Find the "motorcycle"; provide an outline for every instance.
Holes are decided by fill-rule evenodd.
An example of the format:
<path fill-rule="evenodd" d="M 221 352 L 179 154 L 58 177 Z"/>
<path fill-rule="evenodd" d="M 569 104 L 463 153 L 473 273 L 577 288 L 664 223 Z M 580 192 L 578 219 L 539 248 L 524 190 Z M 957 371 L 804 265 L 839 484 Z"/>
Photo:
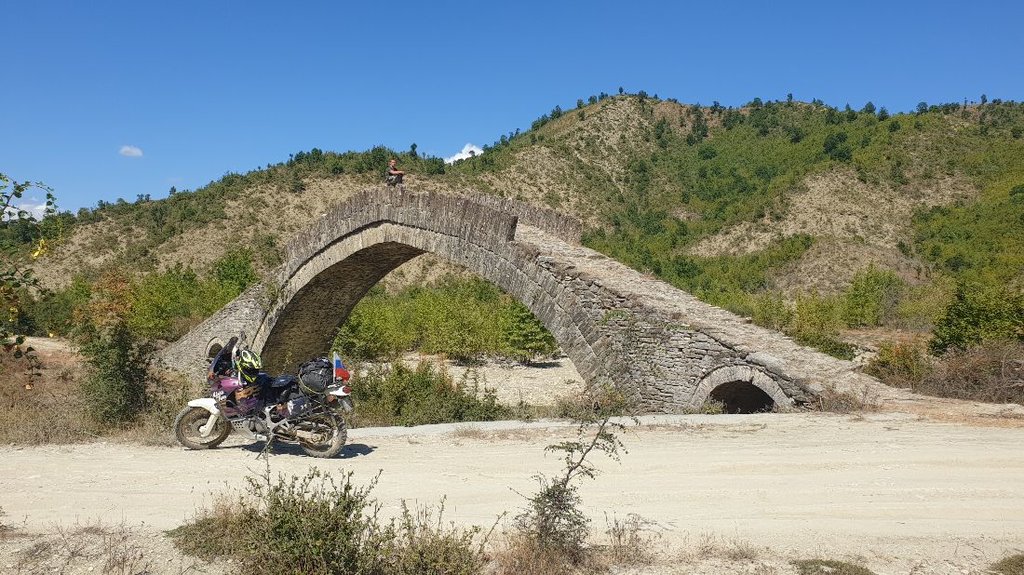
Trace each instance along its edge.
<path fill-rule="evenodd" d="M 276 440 L 297 445 L 309 456 L 324 458 L 335 457 L 347 441 L 347 426 L 344 415 L 353 409 L 351 390 L 346 384 L 350 375 L 336 353 L 332 364 L 326 357 L 312 360 L 300 366 L 299 377 L 287 374 L 272 378 L 261 371 L 249 382 L 243 375 L 243 358 L 255 358 L 255 368 L 261 367 L 260 357 L 237 343 L 244 336 L 232 338 L 212 359 L 207 374 L 209 396 L 189 401 L 175 419 L 174 428 L 177 440 L 187 449 L 207 449 L 219 446 L 234 430 L 246 433 L 256 440 L 271 442 Z"/>

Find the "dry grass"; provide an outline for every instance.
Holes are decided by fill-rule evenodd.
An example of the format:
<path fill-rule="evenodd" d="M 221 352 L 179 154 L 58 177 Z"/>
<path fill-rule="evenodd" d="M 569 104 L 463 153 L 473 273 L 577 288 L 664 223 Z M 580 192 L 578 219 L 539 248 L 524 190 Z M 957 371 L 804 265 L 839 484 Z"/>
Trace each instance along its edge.
<path fill-rule="evenodd" d="M 30 366 L 26 358 L 15 358 L 9 353 L 0 350 L 0 407 L 4 415 L 0 418 L 0 443 L 29 444 L 56 443 L 68 443 L 86 440 L 95 435 L 97 429 L 88 422 L 80 406 L 79 385 L 84 373 L 76 366 L 52 361 L 46 357 L 40 357 L 42 364 L 39 377 L 28 376 Z"/>
<path fill-rule="evenodd" d="M 146 411 L 129 426 L 115 428 L 90 420 L 82 406 L 81 384 L 89 375 L 85 360 L 67 345 L 55 341 L 37 355 L 41 364 L 37 376 L 29 377 L 29 361 L 0 351 L 0 423 L 0 443 L 24 445 L 61 444 L 89 441 L 102 437 L 149 445 L 170 445 L 174 442 L 171 427 L 174 417 L 187 400 L 202 395 L 198 385 L 170 372 L 151 373 Z"/>
<path fill-rule="evenodd" d="M 998 341 L 985 343 L 968 350 L 948 352 L 922 379 L 912 390 L 916 392 L 945 397 L 995 403 L 1016 403 L 1024 405 L 1024 341 Z"/>
<path fill-rule="evenodd" d="M 814 559 L 810 560 L 796 560 L 791 563 L 796 568 L 799 575 L 876 575 L 871 570 L 856 564 L 843 561 L 819 559 Z"/>
<path fill-rule="evenodd" d="M 617 566 L 650 565 L 656 561 L 658 555 L 657 550 L 657 543 L 661 540 L 660 526 L 655 522 L 636 514 L 629 514 L 623 519 L 619 519 L 616 515 L 609 518 L 606 512 L 607 535 L 610 539 L 610 544 L 601 551 L 610 563 Z"/>
<path fill-rule="evenodd" d="M 98 573 L 104 575 L 139 575 L 153 572 L 154 565 L 138 535 L 124 524 L 110 526 L 96 522 L 74 525 L 69 527 L 55 526 L 53 533 L 45 536 L 24 534 L 25 538 L 33 539 L 32 543 L 15 551 L 12 565 L 15 573 L 28 575 L 58 573 Z M 192 569 L 181 567 L 181 572 Z"/>
<path fill-rule="evenodd" d="M 691 549 L 684 550 L 680 558 L 684 561 L 715 559 L 720 559 L 731 562 L 752 562 L 758 560 L 765 550 L 747 541 L 737 538 L 730 538 L 718 537 L 712 534 L 705 533 L 700 535 L 699 540 Z"/>
<path fill-rule="evenodd" d="M 858 390 L 840 390 L 833 386 L 826 386 L 823 390 L 811 404 L 811 407 L 819 411 L 844 414 L 877 410 L 881 403 L 875 392 L 870 387 L 865 386 Z"/>

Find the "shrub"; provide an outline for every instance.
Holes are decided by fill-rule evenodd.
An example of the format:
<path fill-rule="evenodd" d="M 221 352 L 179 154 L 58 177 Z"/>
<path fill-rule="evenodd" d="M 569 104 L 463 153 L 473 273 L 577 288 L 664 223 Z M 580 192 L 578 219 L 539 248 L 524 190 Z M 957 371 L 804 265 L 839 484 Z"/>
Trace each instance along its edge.
<path fill-rule="evenodd" d="M 932 370 L 932 365 L 922 346 L 910 343 L 899 343 L 887 342 L 882 344 L 876 357 L 871 360 L 865 368 L 866 372 L 893 387 L 915 389 Z"/>
<path fill-rule="evenodd" d="M 624 425 L 611 422 L 612 414 L 621 412 L 624 406 L 621 394 L 597 387 L 587 392 L 592 398 L 590 411 L 579 412 L 576 440 L 546 446 L 547 451 L 563 452 L 564 471 L 556 477 L 536 476 L 540 490 L 528 498 L 528 505 L 515 519 L 516 535 L 529 551 L 528 555 L 551 558 L 557 557 L 573 565 L 580 564 L 586 557 L 585 543 L 589 533 L 589 520 L 580 508 L 582 502 L 574 482 L 581 478 L 594 478 L 598 471 L 588 458 L 593 452 L 602 452 L 617 462 L 620 450 L 625 448 L 614 431 L 625 429 Z"/>
<path fill-rule="evenodd" d="M 755 297 L 752 318 L 754 322 L 758 325 L 779 331 L 783 331 L 790 324 L 794 317 L 794 313 L 787 304 L 780 294 L 764 293 Z"/>
<path fill-rule="evenodd" d="M 563 558 L 572 564 L 579 564 L 585 556 L 584 546 L 589 534 L 589 520 L 580 508 L 582 502 L 576 486 L 558 478 L 553 479 L 538 475 L 539 490 L 528 499 L 528 506 L 516 519 L 516 527 L 521 535 L 524 536 L 530 546 L 544 553 Z"/>
<path fill-rule="evenodd" d="M 855 348 L 838 340 L 839 329 L 843 324 L 841 317 L 842 307 L 840 300 L 834 297 L 826 297 L 813 294 L 799 296 L 796 301 L 794 317 L 788 333 L 801 344 L 814 347 L 825 353 L 841 359 L 853 359 Z"/>
<path fill-rule="evenodd" d="M 876 575 L 872 571 L 864 567 L 844 561 L 832 560 L 813 559 L 811 560 L 796 560 L 792 562 L 799 575 Z"/>
<path fill-rule="evenodd" d="M 356 421 L 361 425 L 415 425 L 467 421 L 490 421 L 509 417 L 512 410 L 498 403 L 493 390 L 484 389 L 481 395 L 478 384 L 469 382 L 468 376 L 457 384 L 444 368 L 436 368 L 430 361 L 421 361 L 414 369 L 401 362 L 395 362 L 387 366 L 374 367 L 363 373 L 357 373 L 351 384 L 358 409 Z"/>
<path fill-rule="evenodd" d="M 148 367 L 151 361 L 152 347 L 147 343 L 139 341 L 127 326 L 121 321 L 104 332 L 97 334 L 81 348 L 93 371 L 82 384 L 82 391 L 87 412 L 92 419 L 103 426 L 122 426 L 134 420 L 147 405 L 146 391 Z"/>
<path fill-rule="evenodd" d="M 932 353 L 941 354 L 952 348 L 966 349 L 971 346 L 988 340 L 1007 339 L 1024 340 L 1024 294 L 1013 292 L 1003 286 L 989 286 L 977 283 L 959 282 L 955 290 L 953 300 L 946 308 L 944 313 L 935 326 L 929 348 Z"/>
<path fill-rule="evenodd" d="M 479 572 L 484 562 L 479 546 L 473 544 L 479 529 L 442 528 L 443 503 L 435 522 L 432 511 L 426 508 L 412 512 L 403 503 L 403 515 L 400 521 L 383 522 L 378 515 L 381 505 L 370 496 L 377 479 L 364 487 L 353 485 L 351 472 L 343 474 L 339 481 L 315 468 L 303 477 L 270 479 L 269 471 L 259 478 L 248 477 L 248 493 L 231 504 L 221 504 L 194 521 L 169 532 L 178 547 L 188 553 L 208 557 L 229 557 L 240 562 L 242 574 L 255 575 L 299 574 L 306 575 L 417 575 L 423 573 L 443 573 L 467 575 Z"/>
<path fill-rule="evenodd" d="M 1012 402 L 1024 405 L 1024 341 L 998 340 L 985 342 L 967 349 L 953 349 L 946 353 L 932 370 L 928 371 L 914 391 L 927 394 L 960 399 L 1000 403 Z"/>
<path fill-rule="evenodd" d="M 849 327 L 869 326 L 878 326 L 893 316 L 905 284 L 896 274 L 888 270 L 880 270 L 872 265 L 856 274 L 843 297 L 843 319 Z"/>
<path fill-rule="evenodd" d="M 505 345 L 504 352 L 521 363 L 528 363 L 539 357 L 550 357 L 558 350 L 558 346 L 553 336 L 524 305 L 515 301 L 510 301 L 503 307 L 500 322 Z"/>
<path fill-rule="evenodd" d="M 229 250 L 225 255 L 215 262 L 212 267 L 213 275 L 222 286 L 235 295 L 239 294 L 249 286 L 257 281 L 258 277 L 252 265 L 253 257 L 252 249 L 247 248 Z"/>
<path fill-rule="evenodd" d="M 463 279 L 448 277 L 435 286 L 410 288 L 392 296 L 380 288 L 375 288 L 359 302 L 339 331 L 334 345 L 346 355 L 358 359 L 394 358 L 405 351 L 415 349 L 428 354 L 442 354 L 462 362 L 475 362 L 487 356 L 509 357 L 524 362 L 555 353 L 557 345 L 553 337 L 526 307 L 491 284 L 479 278 Z"/>

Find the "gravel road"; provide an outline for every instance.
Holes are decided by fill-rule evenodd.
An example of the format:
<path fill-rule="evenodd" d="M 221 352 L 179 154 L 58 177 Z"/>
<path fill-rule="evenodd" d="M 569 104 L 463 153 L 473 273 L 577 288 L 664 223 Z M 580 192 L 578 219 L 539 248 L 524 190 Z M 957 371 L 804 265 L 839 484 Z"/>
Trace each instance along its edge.
<path fill-rule="evenodd" d="M 581 495 L 596 535 L 602 537 L 608 517 L 637 513 L 661 526 L 661 543 L 667 550 L 730 545 L 760 550 L 763 557 L 852 557 L 881 573 L 970 573 L 1008 554 L 1024 552 L 1024 426 L 984 426 L 938 422 L 903 413 L 846 415 L 790 414 L 648 417 L 622 436 L 628 451 L 619 462 L 596 458 L 601 475 L 581 484 Z M 220 493 L 243 487 L 246 475 L 264 468 L 254 445 L 232 438 L 228 445 L 208 452 L 113 443 L 0 448 L 0 507 L 26 530 L 44 530 L 57 525 L 96 520 L 161 531 L 182 524 Z M 342 458 L 319 461 L 287 448 L 268 457 L 272 473 L 303 475 L 313 466 L 335 473 L 351 471 L 359 483 L 381 474 L 373 495 L 393 514 L 403 501 L 434 505 L 446 498 L 446 517 L 459 523 L 490 526 L 503 511 L 516 512 L 525 502 L 518 493 L 533 493 L 536 473 L 556 474 L 561 463 L 556 454 L 545 454 L 544 446 L 573 435 L 573 427 L 544 421 L 352 430 Z"/>

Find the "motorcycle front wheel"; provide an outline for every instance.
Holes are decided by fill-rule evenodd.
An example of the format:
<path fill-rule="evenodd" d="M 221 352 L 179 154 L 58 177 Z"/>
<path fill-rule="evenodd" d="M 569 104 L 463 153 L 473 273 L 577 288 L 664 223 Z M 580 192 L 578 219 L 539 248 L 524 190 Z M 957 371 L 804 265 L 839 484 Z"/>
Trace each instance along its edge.
<path fill-rule="evenodd" d="M 215 447 L 224 441 L 230 433 L 232 428 L 229 422 L 222 416 L 217 418 L 214 428 L 207 437 L 203 437 L 199 429 L 209 421 L 210 412 L 203 408 L 187 406 L 177 416 L 174 423 L 175 436 L 180 443 L 187 448 L 195 450 L 202 449 L 207 449 Z"/>
<path fill-rule="evenodd" d="M 310 416 L 295 426 L 297 430 L 301 430 L 306 437 L 299 437 L 300 448 L 309 456 L 321 458 L 328 458 L 335 457 L 343 448 L 347 440 L 347 425 L 343 418 L 325 413 Z"/>

